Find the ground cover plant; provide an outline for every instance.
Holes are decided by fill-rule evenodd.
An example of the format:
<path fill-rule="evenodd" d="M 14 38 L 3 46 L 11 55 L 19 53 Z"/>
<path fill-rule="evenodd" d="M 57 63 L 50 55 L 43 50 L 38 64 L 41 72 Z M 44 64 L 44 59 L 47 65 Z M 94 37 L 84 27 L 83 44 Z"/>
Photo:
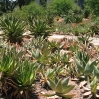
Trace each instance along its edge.
<path fill-rule="evenodd" d="M 85 9 L 80 8 L 78 5 L 70 0 L 55 0 L 47 2 L 43 6 L 33 2 L 28 5 L 22 6 L 20 11 L 17 6 L 14 12 L 6 14 L 1 17 L 0 24 L 0 29 L 4 32 L 0 37 L 0 97 L 4 99 L 62 99 L 98 99 L 99 97 L 99 46 L 94 46 L 91 42 L 90 37 L 98 36 L 99 28 L 99 19 L 97 14 L 94 9 L 95 17 L 92 13 L 90 9 L 91 6 L 88 6 L 88 2 L 86 1 Z M 77 39 L 72 39 L 64 38 L 58 42 L 54 41 L 50 42 L 48 39 L 49 35 L 55 34 L 59 34 L 76 35 Z M 24 31 L 30 31 L 30 34 L 23 35 Z M 90 0 L 90 5 L 92 2 Z M 16 16 L 19 15 L 19 18 Z M 65 8 L 65 13 L 64 11 Z"/>

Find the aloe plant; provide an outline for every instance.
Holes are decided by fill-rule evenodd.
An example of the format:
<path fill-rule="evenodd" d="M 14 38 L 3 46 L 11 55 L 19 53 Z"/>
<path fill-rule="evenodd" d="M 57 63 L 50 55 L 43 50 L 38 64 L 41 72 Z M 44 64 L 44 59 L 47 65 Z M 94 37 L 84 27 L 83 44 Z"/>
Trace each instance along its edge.
<path fill-rule="evenodd" d="M 54 81 L 55 75 L 55 69 L 48 68 L 46 71 L 46 68 L 45 68 L 39 72 L 41 72 L 41 81 L 43 88 L 48 89 L 50 89 L 47 82 L 48 79 L 53 79 Z"/>
<path fill-rule="evenodd" d="M 13 48 L 9 50 L 7 49 L 7 53 L 5 49 L 1 53 L 2 54 L 2 57 L 0 62 L 0 70 L 3 73 L 3 75 L 10 76 L 13 75 L 16 70 L 17 67 L 18 59 L 17 57 L 19 57 L 20 59 L 19 54 L 21 54 L 22 55 L 20 51 L 19 53 L 15 53 L 15 51 L 12 50 L 15 50 L 15 48 Z M 17 54 L 15 55 L 15 54 Z M 14 53 L 13 52 L 14 52 Z"/>
<path fill-rule="evenodd" d="M 85 45 L 87 45 L 91 40 L 90 41 L 89 36 L 80 36 L 82 37 L 78 37 L 78 40 L 84 44 Z"/>
<path fill-rule="evenodd" d="M 28 85 L 31 85 L 33 82 L 35 78 L 35 73 L 36 71 L 35 70 L 36 70 L 36 67 L 34 66 L 34 63 L 32 64 L 31 63 L 28 63 L 28 61 L 26 60 L 24 62 L 20 63 L 20 67 L 17 69 L 16 81 L 17 81 L 17 83 L 19 83 L 19 86 L 28 86 Z M 35 72 L 34 71 L 35 71 Z"/>
<path fill-rule="evenodd" d="M 36 74 L 38 67 L 37 68 L 36 63 L 30 63 L 26 60 L 24 61 L 19 63 L 19 67 L 16 71 L 14 78 L 14 82 L 12 86 L 13 88 L 14 86 L 14 90 L 16 91 L 12 92 L 11 96 L 12 96 L 16 97 L 20 99 L 21 98 L 28 99 L 30 93 L 32 93 L 34 85 L 33 87 L 33 85 L 36 78 Z"/>
<path fill-rule="evenodd" d="M 96 60 L 91 62 L 89 55 L 87 53 L 79 51 L 80 52 L 77 52 L 76 58 L 75 62 L 76 60 L 76 67 L 77 65 L 76 70 L 78 73 L 76 73 L 77 75 L 75 76 L 81 77 L 83 74 L 83 76 L 87 76 L 91 74 L 92 74 L 93 70 L 94 72 L 94 68 L 97 64 L 97 61 Z"/>
<path fill-rule="evenodd" d="M 49 34 L 51 30 L 51 28 L 49 28 L 46 22 L 40 19 L 34 19 L 33 22 L 32 26 L 30 23 L 30 30 L 32 33 L 32 35 L 36 36 L 34 37 L 43 36 L 44 38 L 48 36 L 49 36 Z"/>
<path fill-rule="evenodd" d="M 61 80 L 55 77 L 55 79 L 53 82 L 51 79 L 47 79 L 49 80 L 47 81 L 49 86 L 50 86 L 53 91 L 55 91 L 55 93 L 53 94 L 45 94 L 43 95 L 48 96 L 53 95 L 51 96 L 57 95 L 61 97 L 70 98 L 74 96 L 74 94 L 68 94 L 68 92 L 69 92 L 75 87 L 72 85 L 68 85 L 69 79 L 70 78 L 67 78 L 63 80 Z"/>
<path fill-rule="evenodd" d="M 43 71 L 42 75 L 43 77 L 44 82 L 47 83 L 47 80 L 50 79 L 54 79 L 55 75 L 55 70 L 50 68 L 48 69 L 46 70 L 48 71 Z"/>
<path fill-rule="evenodd" d="M 13 81 L 16 71 L 19 67 L 17 66 L 19 66 L 18 63 L 20 59 L 20 55 L 22 55 L 22 53 L 20 52 L 16 52 L 15 47 L 10 49 L 6 48 L 2 48 L 4 49 L 0 51 L 2 52 L 0 54 L 1 54 L 0 67 L 0 71 L 1 75 L 0 79 L 1 83 L 1 88 L 2 94 L 6 94 L 8 98 L 9 91 L 10 91 L 10 93 L 13 88 L 11 87 L 11 83 L 13 86 Z"/>
<path fill-rule="evenodd" d="M 21 21 L 17 18 L 12 16 L 7 16 L 3 17 L 0 21 L 0 26 L 3 31 L 4 31 L 4 35 L 8 38 L 6 39 L 12 43 L 17 43 L 15 42 L 21 43 L 22 39 L 22 35 L 24 30 L 24 24 L 20 22 Z"/>
<path fill-rule="evenodd" d="M 53 42 L 48 42 L 48 49 L 51 50 L 52 54 L 53 53 L 58 50 L 60 49 L 60 44 L 58 42 L 52 41 Z"/>

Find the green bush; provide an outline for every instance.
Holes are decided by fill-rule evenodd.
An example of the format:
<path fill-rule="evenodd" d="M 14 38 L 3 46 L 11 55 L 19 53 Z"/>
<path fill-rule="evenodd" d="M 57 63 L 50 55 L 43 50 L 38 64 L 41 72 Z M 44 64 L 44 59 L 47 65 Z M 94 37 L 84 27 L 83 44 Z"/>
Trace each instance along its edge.
<path fill-rule="evenodd" d="M 71 0 L 51 0 L 53 1 L 49 2 L 47 6 L 49 10 L 50 10 L 54 13 L 52 14 L 60 15 L 58 16 L 63 15 L 67 15 L 69 10 L 72 9 L 73 3 L 73 1 Z"/>
<path fill-rule="evenodd" d="M 99 0 L 88 0 L 88 3 L 91 9 L 95 15 L 99 15 Z"/>
<path fill-rule="evenodd" d="M 43 16 L 44 12 L 45 11 L 43 7 L 34 2 L 33 2 L 28 5 L 23 6 L 21 11 L 19 8 L 17 8 L 15 9 L 12 14 L 15 16 L 20 17 L 21 20 L 25 20 L 26 21 L 28 15 L 31 15 L 37 17 L 38 16 L 40 16 L 38 17 Z"/>
<path fill-rule="evenodd" d="M 71 9 L 68 13 L 68 15 L 66 15 L 65 20 L 66 23 L 77 23 L 82 22 L 83 14 L 83 10 L 82 12 L 81 8 L 76 5 L 74 5 L 72 11 Z"/>

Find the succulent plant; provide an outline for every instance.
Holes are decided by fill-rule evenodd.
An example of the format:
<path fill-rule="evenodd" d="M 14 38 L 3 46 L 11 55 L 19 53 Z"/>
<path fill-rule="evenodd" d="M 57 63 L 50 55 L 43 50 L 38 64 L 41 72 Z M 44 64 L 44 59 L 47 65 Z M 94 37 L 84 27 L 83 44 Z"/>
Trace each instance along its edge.
<path fill-rule="evenodd" d="M 4 31 L 4 35 L 8 38 L 6 39 L 12 43 L 17 43 L 15 42 L 21 43 L 22 39 L 22 35 L 24 30 L 24 26 L 23 23 L 21 23 L 19 19 L 13 16 L 8 16 L 4 17 L 1 21 L 0 24 L 1 29 Z"/>
<path fill-rule="evenodd" d="M 82 75 L 85 76 L 90 76 L 90 73 L 91 75 L 94 70 L 94 68 L 97 64 L 97 63 L 96 59 L 95 61 L 91 61 L 89 55 L 87 53 L 79 51 L 80 52 L 77 52 L 76 58 L 75 62 L 76 60 L 76 67 L 77 65 L 76 71 L 79 72 L 75 74 L 78 74 L 75 76 L 81 77 Z"/>
<path fill-rule="evenodd" d="M 49 28 L 46 22 L 40 19 L 34 19 L 33 22 L 32 26 L 30 23 L 30 30 L 32 33 L 32 35 L 36 36 L 34 37 L 43 36 L 44 38 L 48 36 L 49 36 L 50 31 L 51 33 L 51 28 Z"/>
<path fill-rule="evenodd" d="M 48 84 L 53 91 L 55 91 L 55 93 L 51 95 L 54 96 L 52 95 L 57 95 L 61 97 L 70 98 L 74 96 L 74 94 L 68 94 L 68 92 L 69 92 L 75 87 L 72 85 L 68 85 L 69 79 L 70 78 L 67 78 L 63 80 L 61 80 L 56 77 L 55 76 L 55 80 L 53 81 L 50 79 L 48 79 L 47 83 L 48 81 Z M 49 95 L 47 94 L 43 94 L 46 96 L 50 96 L 50 93 Z"/>

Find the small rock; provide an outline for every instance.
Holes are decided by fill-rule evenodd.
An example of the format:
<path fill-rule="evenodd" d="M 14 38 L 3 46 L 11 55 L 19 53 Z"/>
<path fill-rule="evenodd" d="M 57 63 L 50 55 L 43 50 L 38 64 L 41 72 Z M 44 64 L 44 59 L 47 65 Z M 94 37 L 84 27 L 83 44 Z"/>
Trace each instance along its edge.
<path fill-rule="evenodd" d="M 59 42 L 64 38 L 66 37 L 63 35 L 51 35 L 53 36 L 49 36 L 48 39 L 50 42 L 54 41 Z"/>
<path fill-rule="evenodd" d="M 90 91 L 91 89 L 83 86 L 83 89 L 86 91 Z"/>
<path fill-rule="evenodd" d="M 97 90 L 99 90 L 99 84 L 97 87 Z"/>
<path fill-rule="evenodd" d="M 87 84 L 87 82 L 86 81 L 82 81 L 79 86 L 80 88 Z"/>
<path fill-rule="evenodd" d="M 54 96 L 48 97 L 45 99 L 62 99 L 62 98 L 56 95 Z"/>
<path fill-rule="evenodd" d="M 91 91 L 87 92 L 86 92 L 82 95 L 85 97 L 91 95 Z"/>
<path fill-rule="evenodd" d="M 98 98 L 99 99 L 99 95 L 97 94 L 96 93 L 96 98 Z"/>

